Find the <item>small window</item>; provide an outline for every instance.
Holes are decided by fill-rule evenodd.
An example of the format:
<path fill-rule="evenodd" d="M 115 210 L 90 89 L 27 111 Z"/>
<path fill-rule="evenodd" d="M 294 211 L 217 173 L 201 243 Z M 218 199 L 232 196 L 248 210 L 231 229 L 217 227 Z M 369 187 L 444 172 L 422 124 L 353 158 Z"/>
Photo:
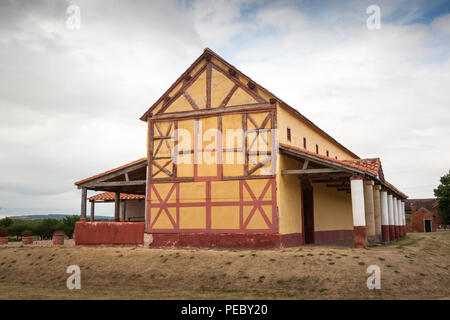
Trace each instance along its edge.
<path fill-rule="evenodd" d="M 319 147 L 317 143 L 316 146 L 316 153 L 319 154 Z"/>
<path fill-rule="evenodd" d="M 329 157 L 329 151 L 327 149 L 326 154 L 326 156 Z"/>
<path fill-rule="evenodd" d="M 303 141 L 303 145 L 304 149 L 308 149 L 307 148 L 306 138 L 304 136 Z"/>
<path fill-rule="evenodd" d="M 289 128 L 287 128 L 287 140 L 290 141 L 291 141 L 291 129 Z"/>
<path fill-rule="evenodd" d="M 335 157 L 336 161 L 338 158 L 336 155 Z"/>

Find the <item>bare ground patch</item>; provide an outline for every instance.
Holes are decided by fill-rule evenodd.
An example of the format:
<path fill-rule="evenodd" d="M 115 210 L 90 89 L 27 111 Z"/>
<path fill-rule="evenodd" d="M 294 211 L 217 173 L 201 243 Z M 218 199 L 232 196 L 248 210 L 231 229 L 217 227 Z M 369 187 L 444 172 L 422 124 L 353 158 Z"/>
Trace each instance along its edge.
<path fill-rule="evenodd" d="M 208 250 L 186 249 L 152 249 L 137 247 L 0 247 L 0 299 L 450 299 L 450 231 L 434 233 L 409 234 L 406 239 L 388 245 L 365 249 L 345 248 L 337 246 L 309 246 L 275 250 Z M 73 264 L 79 265 L 81 269 L 82 290 L 68 290 L 66 286 L 66 267 Z M 368 290 L 366 286 L 367 267 L 373 264 L 380 266 L 382 290 Z"/>

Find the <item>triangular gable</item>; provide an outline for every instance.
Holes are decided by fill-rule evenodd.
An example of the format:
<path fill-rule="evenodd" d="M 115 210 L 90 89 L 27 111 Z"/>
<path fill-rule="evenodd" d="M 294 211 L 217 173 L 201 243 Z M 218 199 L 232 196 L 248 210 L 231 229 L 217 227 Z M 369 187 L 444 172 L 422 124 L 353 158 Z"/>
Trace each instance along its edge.
<path fill-rule="evenodd" d="M 272 105 L 276 104 L 292 113 L 302 121 L 341 147 L 354 157 L 358 159 L 359 157 L 337 141 L 294 108 L 290 106 L 281 99 L 262 86 L 251 79 L 221 57 L 216 53 L 208 48 L 205 48 L 203 54 L 199 56 L 196 60 L 148 110 L 141 116 L 140 120 L 147 121 L 149 116 L 165 113 L 160 111 L 170 103 L 174 103 L 174 98 L 178 91 L 182 93 L 181 89 L 203 68 L 206 69 L 208 62 L 212 61 L 214 65 L 219 66 L 222 72 L 216 73 L 211 67 L 211 86 L 207 86 L 207 90 L 211 90 L 206 96 L 206 105 L 213 109 L 223 107 L 223 101 L 226 102 L 225 106 L 230 106 L 257 105 L 252 98 L 264 104 L 269 103 Z M 183 93 L 183 98 L 177 101 L 178 107 L 187 111 L 196 110 Z M 241 83 L 238 87 L 234 86 L 235 81 L 220 81 L 223 74 L 227 80 L 233 78 Z M 250 89 L 250 97 L 247 95 Z M 233 90 L 237 91 L 235 96 Z M 218 81 L 222 85 L 217 85 Z M 244 95 L 240 89 L 246 93 Z M 254 92 L 258 98 L 254 97 Z M 178 108 L 172 107 L 172 110 Z"/>
<path fill-rule="evenodd" d="M 192 111 L 240 106 L 248 106 L 269 103 L 267 95 L 263 98 L 254 82 L 248 80 L 245 84 L 246 77 L 241 75 L 235 68 L 227 67 L 227 63 L 215 55 L 213 57 L 209 49 L 205 49 L 204 53 L 199 57 L 149 110 L 140 119 L 145 120 L 146 116 L 150 114 L 161 114 Z"/>

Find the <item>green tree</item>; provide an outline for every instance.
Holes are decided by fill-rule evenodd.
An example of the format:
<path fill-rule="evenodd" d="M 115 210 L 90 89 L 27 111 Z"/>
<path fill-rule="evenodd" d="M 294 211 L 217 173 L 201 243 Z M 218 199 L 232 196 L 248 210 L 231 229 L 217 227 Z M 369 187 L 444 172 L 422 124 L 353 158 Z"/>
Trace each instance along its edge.
<path fill-rule="evenodd" d="M 9 234 L 15 236 L 18 240 L 20 235 L 21 237 L 22 232 L 26 230 L 33 230 L 34 225 L 29 221 L 23 220 L 13 220 L 13 222 L 8 228 Z"/>
<path fill-rule="evenodd" d="M 62 225 L 59 221 L 55 219 L 48 218 L 38 221 L 37 224 L 36 222 L 33 230 L 34 234 L 40 236 L 41 239 L 51 239 L 54 231 L 58 230 L 58 228 Z"/>
<path fill-rule="evenodd" d="M 63 228 L 62 229 L 69 238 L 72 238 L 73 236 L 74 231 L 76 222 L 80 221 L 80 216 L 76 215 L 72 215 L 74 216 L 67 216 L 62 219 L 62 224 Z"/>
<path fill-rule="evenodd" d="M 0 219 L 0 226 L 3 226 L 7 228 L 13 223 L 13 220 L 11 218 L 7 217 L 6 217 L 2 219 Z"/>
<path fill-rule="evenodd" d="M 449 173 L 445 175 L 440 178 L 440 184 L 434 191 L 434 195 L 436 196 L 438 203 L 438 213 L 440 217 L 444 220 L 446 224 L 450 224 L 450 170 Z"/>

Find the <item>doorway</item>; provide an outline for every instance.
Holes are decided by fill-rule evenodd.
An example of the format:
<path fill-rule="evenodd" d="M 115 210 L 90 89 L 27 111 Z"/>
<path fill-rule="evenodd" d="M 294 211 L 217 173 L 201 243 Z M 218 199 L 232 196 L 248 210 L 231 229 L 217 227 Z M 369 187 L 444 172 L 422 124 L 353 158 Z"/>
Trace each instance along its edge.
<path fill-rule="evenodd" d="M 425 219 L 424 222 L 424 231 L 427 232 L 432 232 L 432 220 L 428 219 Z"/>
<path fill-rule="evenodd" d="M 310 244 L 314 243 L 314 216 L 313 193 L 313 189 L 311 183 L 306 179 L 302 179 L 301 183 L 302 191 L 303 228 L 305 244 Z"/>

